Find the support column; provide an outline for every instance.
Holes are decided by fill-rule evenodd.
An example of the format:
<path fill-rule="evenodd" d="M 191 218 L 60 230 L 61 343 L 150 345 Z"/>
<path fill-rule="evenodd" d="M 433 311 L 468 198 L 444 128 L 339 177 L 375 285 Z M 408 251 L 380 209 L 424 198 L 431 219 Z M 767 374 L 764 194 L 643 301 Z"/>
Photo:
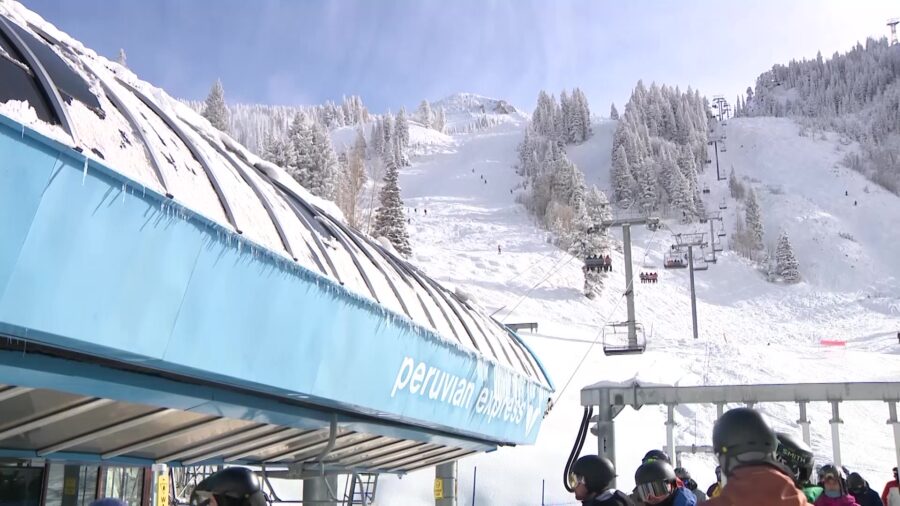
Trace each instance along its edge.
<path fill-rule="evenodd" d="M 447 463 L 441 464 L 435 467 L 435 473 L 434 494 L 436 506 L 457 506 L 457 461 Z"/>
<path fill-rule="evenodd" d="M 716 403 L 717 419 L 721 418 L 724 412 L 724 403 Z"/>
<path fill-rule="evenodd" d="M 800 416 L 797 423 L 801 426 L 803 440 L 807 445 L 811 445 L 810 438 L 810 422 L 807 417 L 807 400 L 798 402 Z"/>
<path fill-rule="evenodd" d="M 626 223 L 622 225 L 624 254 L 624 269 L 626 285 L 626 299 L 627 313 L 628 335 L 628 347 L 633 350 L 638 348 L 638 344 L 636 330 L 636 322 L 634 300 L 632 262 L 630 228 L 630 224 Z"/>
<path fill-rule="evenodd" d="M 303 480 L 302 495 L 302 502 L 312 504 L 318 506 L 337 506 L 336 496 L 337 488 L 337 476 L 323 476 L 325 477 L 306 478 Z"/>
<path fill-rule="evenodd" d="M 667 420 L 665 424 L 666 425 L 667 441 L 667 449 L 666 453 L 668 454 L 670 459 L 674 457 L 675 451 L 674 428 L 677 425 L 674 418 L 674 414 L 675 404 L 667 404 Z"/>
<path fill-rule="evenodd" d="M 688 246 L 688 253 L 689 273 L 690 281 L 691 303 L 693 330 L 693 336 L 695 340 L 698 339 L 697 311 L 696 306 L 695 286 L 694 279 L 693 248 L 693 246 Z"/>
<path fill-rule="evenodd" d="M 897 401 L 889 401 L 888 404 L 890 416 L 888 423 L 892 425 L 894 437 L 896 457 L 896 462 L 899 469 L 900 467 L 900 420 L 898 420 L 897 405 Z"/>
<path fill-rule="evenodd" d="M 832 419 L 830 420 L 832 436 L 833 452 L 833 462 L 836 467 L 841 467 L 841 458 L 840 443 L 839 426 L 844 422 L 840 419 L 839 412 L 839 401 L 831 401 L 832 407 Z"/>
<path fill-rule="evenodd" d="M 615 451 L 615 428 L 612 413 L 612 408 L 608 390 L 600 390 L 600 400 L 597 411 L 597 425 L 598 455 L 609 459 L 614 465 L 616 464 Z M 611 486 L 615 487 L 616 483 L 616 479 L 614 477 Z"/>
<path fill-rule="evenodd" d="M 151 468 L 152 472 L 151 487 L 151 505 L 156 506 L 169 506 L 170 488 L 168 468 L 167 464 L 153 464 Z"/>
<path fill-rule="evenodd" d="M 756 404 L 756 402 L 754 401 L 749 401 L 745 403 L 745 404 L 747 408 L 754 409 Z"/>

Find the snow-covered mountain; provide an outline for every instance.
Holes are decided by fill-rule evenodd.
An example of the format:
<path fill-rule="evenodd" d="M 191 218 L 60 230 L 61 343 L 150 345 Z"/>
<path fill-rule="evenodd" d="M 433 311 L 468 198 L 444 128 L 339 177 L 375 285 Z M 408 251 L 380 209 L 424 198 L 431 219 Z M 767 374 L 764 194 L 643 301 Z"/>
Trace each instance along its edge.
<path fill-rule="evenodd" d="M 723 172 L 732 170 L 756 191 L 761 202 L 767 243 L 776 241 L 780 229 L 788 230 L 800 264 L 802 282 L 792 285 L 768 283 L 763 272 L 743 258 L 726 250 L 709 270 L 696 273 L 700 340 L 692 340 L 688 273 L 662 269 L 662 258 L 672 241 L 668 231 L 633 230 L 635 271 L 658 271 L 660 283 L 635 286 L 638 319 L 647 328 L 649 349 L 643 356 L 605 357 L 596 342 L 606 323 L 624 320 L 622 254 L 614 250 L 614 267 L 602 296 L 590 301 L 581 294 L 583 261 L 553 247 L 515 198 L 520 179 L 513 167 L 526 119 L 516 118 L 481 132 L 453 136 L 454 142 L 443 152 L 413 158 L 412 166 L 401 171 L 401 184 L 408 213 L 415 262 L 444 283 L 461 289 L 503 322 L 538 321 L 540 332 L 521 334 L 541 357 L 556 383 L 558 397 L 534 447 L 506 448 L 459 462 L 459 496 L 476 504 L 540 504 L 543 481 L 545 503 L 571 503 L 574 498 L 561 487 L 563 468 L 580 419 L 579 391 L 583 386 L 603 380 L 620 381 L 636 377 L 643 381 L 684 385 L 780 382 L 894 380 L 900 373 L 900 348 L 895 341 L 900 325 L 900 265 L 895 254 L 900 231 L 887 225 L 900 217 L 900 199 L 837 163 L 855 145 L 843 145 L 836 136 L 800 136 L 801 128 L 789 119 L 753 118 L 730 120 L 725 128 L 727 151 L 718 154 Z M 842 407 L 843 462 L 879 486 L 895 460 L 884 403 L 845 403 Z M 630 489 L 631 476 L 645 450 L 665 445 L 664 411 L 650 407 L 637 412 L 626 409 L 617 419 L 617 453 L 621 488 Z M 610 152 L 615 121 L 595 122 L 591 140 L 568 149 L 569 157 L 586 173 L 586 182 L 609 188 Z M 430 470 L 399 478 L 384 477 L 379 492 L 379 505 L 432 504 Z M 677 443 L 709 444 L 715 407 L 681 406 L 678 410 Z M 707 209 L 717 210 L 724 201 L 725 232 L 731 236 L 737 202 L 730 198 L 726 182 L 718 182 L 713 164 L 699 178 L 711 191 L 704 196 Z M 822 463 L 830 459 L 829 405 L 811 405 L 813 447 Z M 796 405 L 769 404 L 760 406 L 780 429 L 796 431 Z M 714 462 L 708 457 L 686 456 L 684 461 L 702 487 L 712 482 Z M 709 231 L 708 225 L 683 225 L 668 223 L 674 231 Z M 820 345 L 822 339 L 846 340 L 846 346 L 833 348 Z M 589 437 L 584 453 L 594 451 L 595 439 Z M 477 486 L 471 488 L 477 466 Z"/>

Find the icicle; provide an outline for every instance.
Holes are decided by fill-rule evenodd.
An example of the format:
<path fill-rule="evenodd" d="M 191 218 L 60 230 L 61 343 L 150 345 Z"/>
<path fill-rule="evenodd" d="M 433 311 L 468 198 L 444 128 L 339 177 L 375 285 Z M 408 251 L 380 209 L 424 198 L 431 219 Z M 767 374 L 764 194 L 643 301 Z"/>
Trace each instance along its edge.
<path fill-rule="evenodd" d="M 24 122 L 21 126 L 21 138 L 24 139 L 25 129 L 25 127 Z"/>
<path fill-rule="evenodd" d="M 122 189 L 122 203 L 125 204 L 125 198 L 127 189 L 125 184 L 123 182 Z"/>
<path fill-rule="evenodd" d="M 83 176 L 82 183 L 83 187 L 86 181 L 86 180 L 88 168 L 88 161 L 89 161 L 87 156 L 85 156 L 83 167 Z"/>

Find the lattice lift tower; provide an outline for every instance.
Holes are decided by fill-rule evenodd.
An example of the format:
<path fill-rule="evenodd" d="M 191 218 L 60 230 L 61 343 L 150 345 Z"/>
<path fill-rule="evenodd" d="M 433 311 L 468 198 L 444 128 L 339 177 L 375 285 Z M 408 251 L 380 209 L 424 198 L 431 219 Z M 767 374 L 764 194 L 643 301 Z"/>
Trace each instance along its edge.
<path fill-rule="evenodd" d="M 891 32 L 890 45 L 894 45 L 898 43 L 897 32 L 897 26 L 900 22 L 900 18 L 892 18 L 887 21 L 887 26 L 889 26 Z"/>

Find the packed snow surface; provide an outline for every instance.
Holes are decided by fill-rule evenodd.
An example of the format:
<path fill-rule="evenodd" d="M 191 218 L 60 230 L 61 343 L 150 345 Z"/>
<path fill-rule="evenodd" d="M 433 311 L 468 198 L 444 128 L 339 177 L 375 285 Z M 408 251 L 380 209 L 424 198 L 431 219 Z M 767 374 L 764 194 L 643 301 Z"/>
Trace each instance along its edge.
<path fill-rule="evenodd" d="M 626 320 L 621 249 L 612 252 L 614 271 L 607 277 L 603 294 L 592 301 L 582 296 L 582 261 L 555 248 L 515 198 L 520 178 L 515 172 L 516 146 L 522 137 L 523 119 L 474 134 L 456 135 L 454 152 L 418 157 L 401 174 L 401 187 L 411 220 L 410 234 L 416 263 L 447 286 L 458 287 L 504 322 L 539 322 L 538 333 L 519 333 L 540 357 L 557 385 L 556 405 L 545 420 L 536 446 L 505 448 L 459 461 L 460 503 L 540 505 L 543 484 L 545 504 L 574 504 L 574 498 L 561 487 L 563 469 L 581 417 L 580 388 L 602 381 L 694 385 L 795 382 L 894 381 L 900 378 L 900 289 L 899 230 L 891 225 L 900 217 L 900 200 L 837 163 L 848 147 L 831 135 L 804 137 L 795 123 L 787 119 L 755 118 L 729 121 L 725 128 L 727 151 L 719 153 L 719 166 L 725 175 L 733 169 L 760 197 L 767 243 L 775 243 L 782 228 L 788 231 L 799 261 L 802 281 L 795 285 L 772 284 L 749 262 L 726 249 L 708 271 L 696 272 L 699 340 L 692 339 L 688 272 L 662 269 L 662 258 L 672 241 L 669 232 L 633 228 L 634 272 L 658 271 L 658 284 L 635 284 L 637 318 L 647 330 L 648 352 L 638 356 L 604 357 L 598 341 L 605 323 Z M 879 488 L 896 463 L 886 403 L 842 403 L 842 462 Z M 633 472 L 646 450 L 665 446 L 665 409 L 649 405 L 638 412 L 627 408 L 616 418 L 619 488 L 631 490 Z M 582 145 L 568 147 L 569 156 L 586 174 L 586 181 L 607 190 L 614 120 L 594 123 L 594 136 Z M 433 471 L 425 470 L 401 478 L 383 477 L 378 492 L 378 505 L 431 505 Z M 676 444 L 710 444 L 715 407 L 688 405 L 676 408 Z M 711 163 L 700 177 L 712 189 L 705 197 L 707 209 L 717 210 L 724 196 L 725 245 L 733 230 L 736 202 L 729 196 L 726 182 L 716 182 L 715 157 L 710 147 Z M 831 460 L 830 405 L 810 404 L 813 447 L 821 464 Z M 796 404 L 759 405 L 777 429 L 798 433 Z M 713 481 L 715 462 L 707 455 L 683 455 L 683 461 L 703 489 Z M 708 225 L 682 225 L 669 221 L 675 231 L 709 232 Z M 820 344 L 821 339 L 845 340 L 846 347 L 827 347 Z M 596 439 L 589 434 L 583 453 L 596 452 Z"/>

